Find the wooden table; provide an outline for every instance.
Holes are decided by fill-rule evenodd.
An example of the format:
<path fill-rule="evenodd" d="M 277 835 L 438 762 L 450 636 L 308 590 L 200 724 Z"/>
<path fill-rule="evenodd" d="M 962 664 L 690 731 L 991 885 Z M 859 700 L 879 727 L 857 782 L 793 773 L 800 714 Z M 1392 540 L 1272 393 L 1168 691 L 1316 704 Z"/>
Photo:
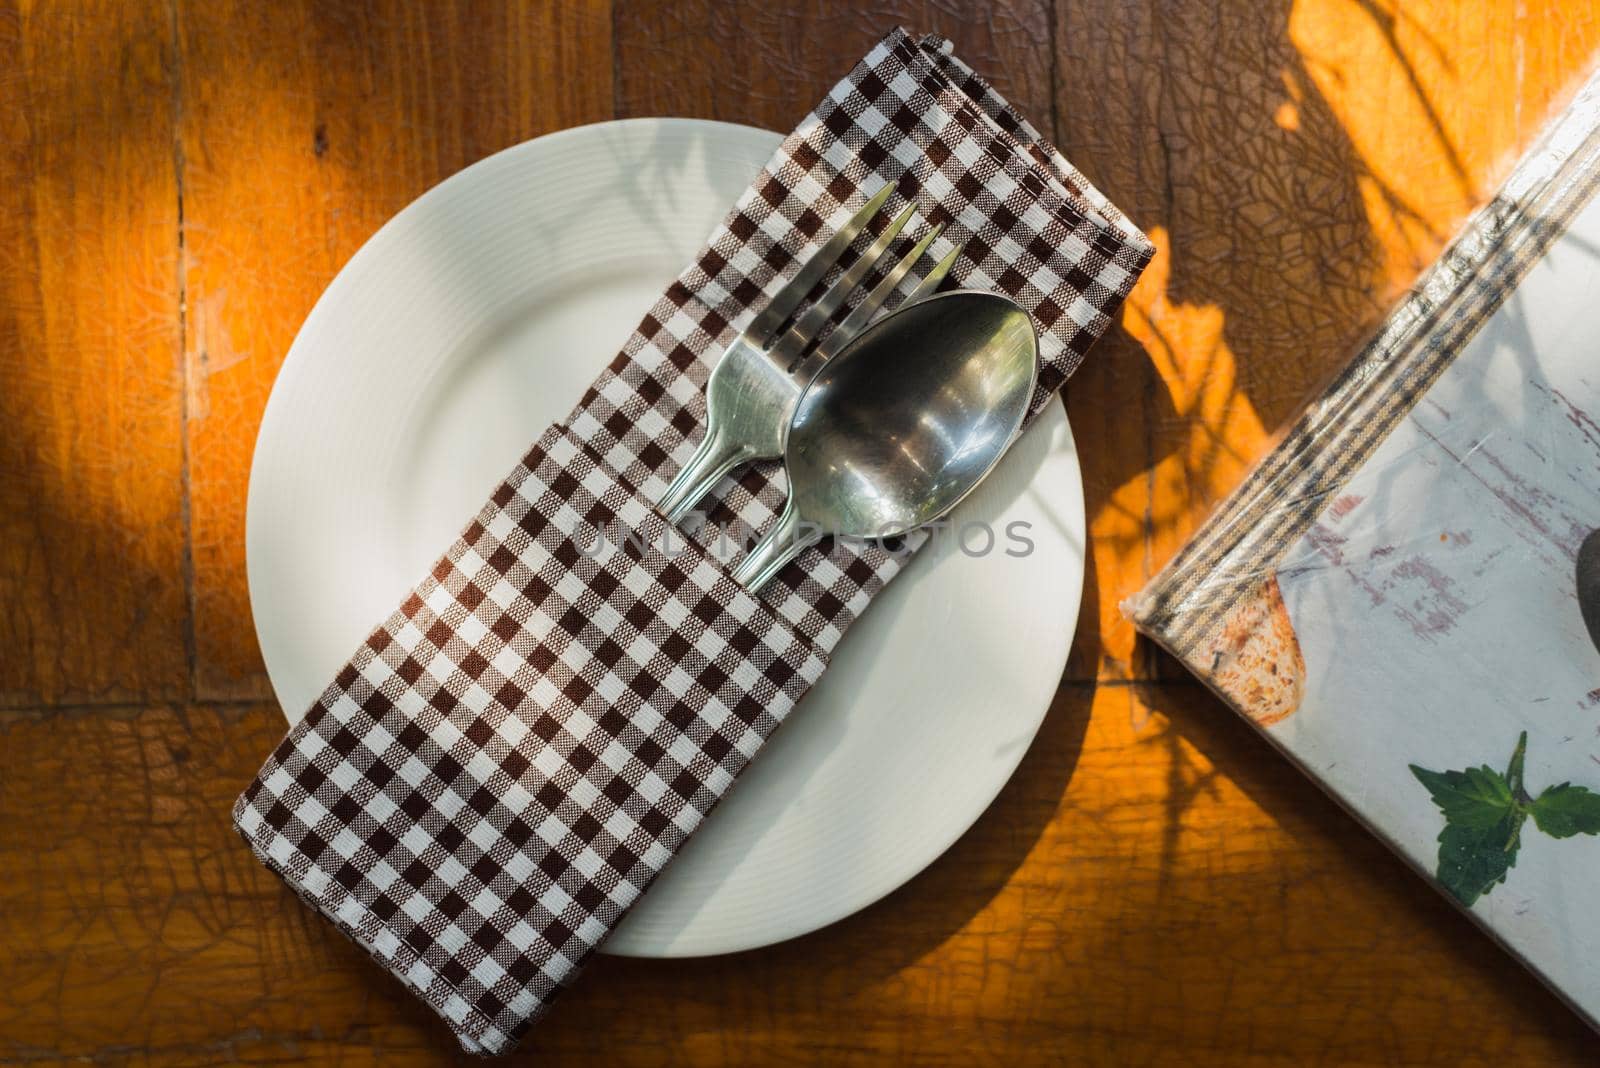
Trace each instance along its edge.
<path fill-rule="evenodd" d="M 1004 0 L 571 2 L 512 5 L 131 0 L 57 4 L 0 2 L 0 929 L 0 1061 L 412 1063 L 455 1056 L 445 1028 L 255 863 L 227 825 L 227 805 L 283 730 L 253 637 L 243 565 L 244 490 L 259 417 L 282 355 L 321 288 L 384 219 L 448 174 L 502 147 L 574 124 L 632 115 L 695 115 L 787 129 L 889 24 L 947 33 L 1154 237 L 1161 251 L 1115 331 L 1069 386 L 1069 407 L 1086 465 L 1092 560 L 1076 648 L 1043 731 L 1000 800 L 946 856 L 889 899 L 825 931 L 763 951 L 678 964 L 602 959 L 525 1046 L 529 1063 L 1583 1063 L 1597 1043 L 1580 1021 L 1178 669 L 1135 639 L 1115 605 L 1166 559 L 1504 171 L 1600 44 L 1600 13 L 1579 0 Z"/>

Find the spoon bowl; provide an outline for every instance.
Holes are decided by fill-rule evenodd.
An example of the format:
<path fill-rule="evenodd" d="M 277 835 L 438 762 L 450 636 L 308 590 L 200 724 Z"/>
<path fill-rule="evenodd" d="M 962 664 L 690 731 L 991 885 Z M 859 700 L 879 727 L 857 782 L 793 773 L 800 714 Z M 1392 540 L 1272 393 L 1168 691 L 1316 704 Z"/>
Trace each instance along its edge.
<path fill-rule="evenodd" d="M 829 534 L 862 538 L 897 536 L 942 517 L 971 492 L 996 465 L 1022 425 L 1037 379 L 1037 338 L 1027 314 L 1013 301 L 993 293 L 960 290 L 941 294 L 900 310 L 863 332 L 826 364 L 798 401 L 784 447 L 790 495 L 781 519 L 737 568 L 733 577 L 751 589 L 758 589 L 807 544 L 797 536 L 805 526 Z"/>

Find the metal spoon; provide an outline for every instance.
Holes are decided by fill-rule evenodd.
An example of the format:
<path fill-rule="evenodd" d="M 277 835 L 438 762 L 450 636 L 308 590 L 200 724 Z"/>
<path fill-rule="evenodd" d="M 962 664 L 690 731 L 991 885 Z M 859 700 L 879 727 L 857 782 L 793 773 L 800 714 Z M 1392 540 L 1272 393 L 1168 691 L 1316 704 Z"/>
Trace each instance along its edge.
<path fill-rule="evenodd" d="M 1600 649 L 1600 529 L 1596 529 L 1589 534 L 1580 546 L 1576 563 L 1576 586 L 1580 611 L 1593 642 Z"/>
<path fill-rule="evenodd" d="M 1037 377 L 1037 339 L 1028 315 L 1013 301 L 992 293 L 958 290 L 935 296 L 899 311 L 867 329 L 824 366 L 799 400 L 784 443 L 790 495 L 779 521 L 736 568 L 732 577 L 752 591 L 758 590 L 809 543 L 798 536 L 805 528 L 856 538 L 894 537 L 941 517 L 977 486 L 1001 458 L 1023 422 Z"/>

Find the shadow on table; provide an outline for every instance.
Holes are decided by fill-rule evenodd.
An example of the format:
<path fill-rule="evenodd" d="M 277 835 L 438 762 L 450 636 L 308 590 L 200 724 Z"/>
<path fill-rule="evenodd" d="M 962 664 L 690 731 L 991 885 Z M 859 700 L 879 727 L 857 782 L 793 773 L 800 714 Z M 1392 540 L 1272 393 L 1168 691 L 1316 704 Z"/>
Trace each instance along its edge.
<path fill-rule="evenodd" d="M 1569 1051 L 1575 1064 L 1590 1058 L 1596 1036 L 1582 1019 L 1451 902 L 1356 819 L 1330 800 L 1312 780 L 1275 750 L 1255 728 L 1201 685 L 1150 684 L 1136 685 L 1143 704 L 1165 724 L 1147 743 L 1165 755 L 1172 772 L 1165 816 L 1166 841 L 1161 868 L 1177 898 L 1173 860 L 1187 812 L 1203 795 L 1222 786 L 1243 792 L 1287 834 L 1310 851 L 1332 855 L 1317 865 L 1350 873 L 1350 881 L 1361 883 L 1361 892 L 1314 909 L 1318 924 L 1348 929 L 1350 942 L 1394 954 L 1393 943 L 1414 946 L 1414 962 L 1395 961 L 1395 969 L 1424 968 L 1428 954 L 1448 951 L 1449 966 L 1462 974 L 1455 981 L 1493 989 L 1510 1031 L 1518 1020 L 1537 1020 L 1540 1031 Z M 1237 945 L 1250 945 L 1258 916 L 1213 908 L 1204 921 L 1223 928 L 1238 927 Z M 1286 867 L 1282 892 L 1286 895 L 1324 891 L 1338 884 L 1327 879 L 1295 881 Z M 1171 675 L 1182 668 L 1164 652 L 1153 652 Z M 1437 992 L 1447 994 L 1452 983 L 1442 983 Z"/>

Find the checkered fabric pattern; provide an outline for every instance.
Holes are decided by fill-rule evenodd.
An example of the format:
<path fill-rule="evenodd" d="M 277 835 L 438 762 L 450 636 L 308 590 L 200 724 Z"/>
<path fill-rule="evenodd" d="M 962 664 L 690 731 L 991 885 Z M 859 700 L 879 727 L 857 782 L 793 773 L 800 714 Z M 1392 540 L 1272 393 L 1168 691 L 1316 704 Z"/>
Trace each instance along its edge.
<path fill-rule="evenodd" d="M 1043 374 L 1033 411 L 1043 407 L 1110 321 L 1152 253 L 1148 242 L 938 38 L 916 42 L 899 29 L 887 36 L 795 131 L 563 424 L 549 427 L 428 576 L 362 646 L 268 760 L 235 806 L 235 823 L 259 858 L 432 1006 L 471 1052 L 504 1052 L 535 1021 L 719 799 L 820 674 L 842 633 L 918 545 L 813 547 L 757 598 L 733 583 L 715 543 L 685 542 L 651 506 L 695 444 L 711 360 L 821 241 L 885 181 L 966 248 L 955 274 L 962 285 L 1006 292 L 1028 309 L 1040 331 Z M 752 468 L 714 491 L 714 524 L 764 530 L 784 500 L 780 470 Z"/>

